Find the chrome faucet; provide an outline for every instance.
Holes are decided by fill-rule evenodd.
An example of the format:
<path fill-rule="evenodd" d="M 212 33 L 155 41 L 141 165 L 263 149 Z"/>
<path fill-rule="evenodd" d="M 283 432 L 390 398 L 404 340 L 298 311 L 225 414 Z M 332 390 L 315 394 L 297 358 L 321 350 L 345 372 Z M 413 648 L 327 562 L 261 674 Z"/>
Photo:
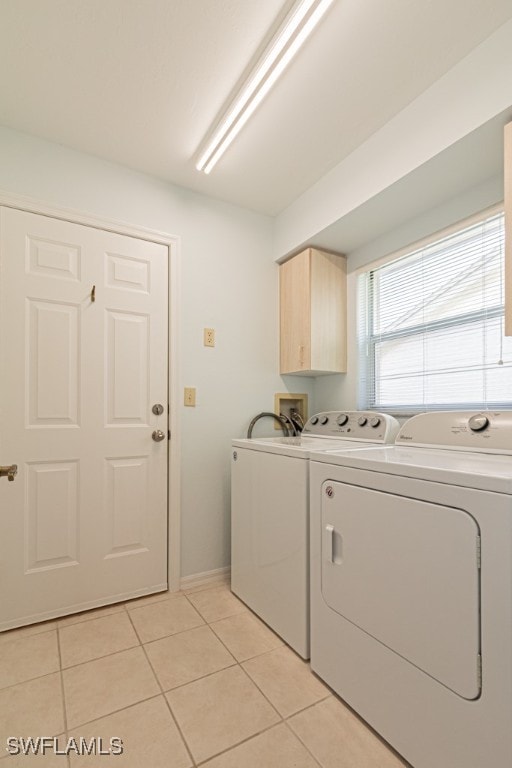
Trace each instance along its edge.
<path fill-rule="evenodd" d="M 257 421 L 262 418 L 267 417 L 273 418 L 279 422 L 283 431 L 285 436 L 295 435 L 295 429 L 287 417 L 280 414 L 279 415 L 271 412 L 262 412 L 253 418 L 249 425 L 247 433 L 247 438 L 251 439 L 253 429 Z"/>

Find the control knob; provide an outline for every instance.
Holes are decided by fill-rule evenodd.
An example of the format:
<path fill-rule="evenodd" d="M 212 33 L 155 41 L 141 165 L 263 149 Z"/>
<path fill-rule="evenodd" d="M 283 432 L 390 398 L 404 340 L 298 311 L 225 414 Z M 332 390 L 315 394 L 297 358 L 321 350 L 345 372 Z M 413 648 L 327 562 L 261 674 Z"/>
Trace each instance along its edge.
<path fill-rule="evenodd" d="M 329 420 L 328 416 L 323 416 L 320 420 L 320 424 L 323 425 L 327 424 Z"/>
<path fill-rule="evenodd" d="M 314 415 L 310 420 L 310 422 L 312 425 L 316 425 L 318 422 L 318 416 Z"/>
<path fill-rule="evenodd" d="M 374 428 L 376 428 L 380 425 L 381 421 L 381 420 L 379 417 L 375 416 L 370 419 L 370 426 Z"/>
<path fill-rule="evenodd" d="M 489 424 L 489 420 L 487 416 L 481 415 L 475 415 L 469 418 L 468 424 L 469 428 L 474 432 L 479 432 L 484 430 Z"/>
<path fill-rule="evenodd" d="M 367 417 L 363 416 L 362 416 L 358 418 L 358 425 L 362 427 L 366 425 L 368 420 Z"/>
<path fill-rule="evenodd" d="M 337 424 L 340 426 L 344 426 L 348 421 L 348 415 L 346 414 L 340 414 L 337 418 Z"/>

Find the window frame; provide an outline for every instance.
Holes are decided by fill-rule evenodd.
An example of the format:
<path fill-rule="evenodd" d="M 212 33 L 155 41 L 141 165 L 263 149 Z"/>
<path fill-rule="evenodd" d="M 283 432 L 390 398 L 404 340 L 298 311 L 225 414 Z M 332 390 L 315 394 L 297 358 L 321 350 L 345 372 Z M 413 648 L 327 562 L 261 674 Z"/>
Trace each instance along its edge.
<path fill-rule="evenodd" d="M 377 270 L 414 254 L 419 251 L 488 219 L 504 213 L 503 204 L 499 204 L 437 232 L 426 238 L 361 268 L 356 271 L 358 278 L 366 275 L 365 294 L 365 336 L 358 339 L 359 347 L 363 344 L 366 350 L 365 354 L 359 353 L 359 364 L 364 357 L 365 363 L 364 375 L 359 388 L 359 406 L 367 410 L 385 411 L 396 416 L 410 417 L 418 413 L 429 411 L 464 410 L 483 410 L 482 401 L 453 403 L 439 403 L 428 405 L 422 403 L 402 405 L 398 403 L 394 405 L 379 404 L 377 400 L 376 361 L 377 344 L 395 339 L 416 337 L 425 332 L 425 324 L 417 324 L 401 330 L 375 333 L 375 304 L 372 298 L 375 294 L 372 285 Z M 429 331 L 438 329 L 453 328 L 496 318 L 504 317 L 504 304 L 488 309 L 481 309 L 427 323 Z M 512 409 L 512 396 L 510 401 L 487 401 L 485 409 L 499 410 Z M 358 315 L 360 324 L 361 310 L 359 306 Z M 359 301 L 362 294 L 358 293 Z"/>

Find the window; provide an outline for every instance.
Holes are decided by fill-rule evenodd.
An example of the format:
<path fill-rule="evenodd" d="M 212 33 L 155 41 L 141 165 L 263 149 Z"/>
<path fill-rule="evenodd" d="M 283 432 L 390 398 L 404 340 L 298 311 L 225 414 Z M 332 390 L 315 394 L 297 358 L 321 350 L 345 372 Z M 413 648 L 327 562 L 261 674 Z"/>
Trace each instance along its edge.
<path fill-rule="evenodd" d="M 512 400 L 512 338 L 504 337 L 503 279 L 504 239 L 503 213 L 484 219 L 398 259 L 364 273 L 359 278 L 360 401 L 363 407 L 398 413 L 408 413 L 430 409 L 477 409 L 510 407 Z"/>

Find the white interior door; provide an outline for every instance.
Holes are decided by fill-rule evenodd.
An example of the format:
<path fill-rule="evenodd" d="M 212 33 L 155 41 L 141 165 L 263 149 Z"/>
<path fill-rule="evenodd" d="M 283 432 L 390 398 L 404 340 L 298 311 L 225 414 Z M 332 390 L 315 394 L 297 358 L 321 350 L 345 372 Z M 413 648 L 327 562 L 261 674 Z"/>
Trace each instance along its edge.
<path fill-rule="evenodd" d="M 168 252 L 166 246 L 4 207 L 0 211 L 0 465 L 18 464 L 18 474 L 14 482 L 0 478 L 0 630 L 167 587 L 167 456 Z M 161 430 L 166 438 L 158 442 L 151 437 L 154 430 Z M 152 413 L 155 404 L 163 405 L 162 414 Z"/>

